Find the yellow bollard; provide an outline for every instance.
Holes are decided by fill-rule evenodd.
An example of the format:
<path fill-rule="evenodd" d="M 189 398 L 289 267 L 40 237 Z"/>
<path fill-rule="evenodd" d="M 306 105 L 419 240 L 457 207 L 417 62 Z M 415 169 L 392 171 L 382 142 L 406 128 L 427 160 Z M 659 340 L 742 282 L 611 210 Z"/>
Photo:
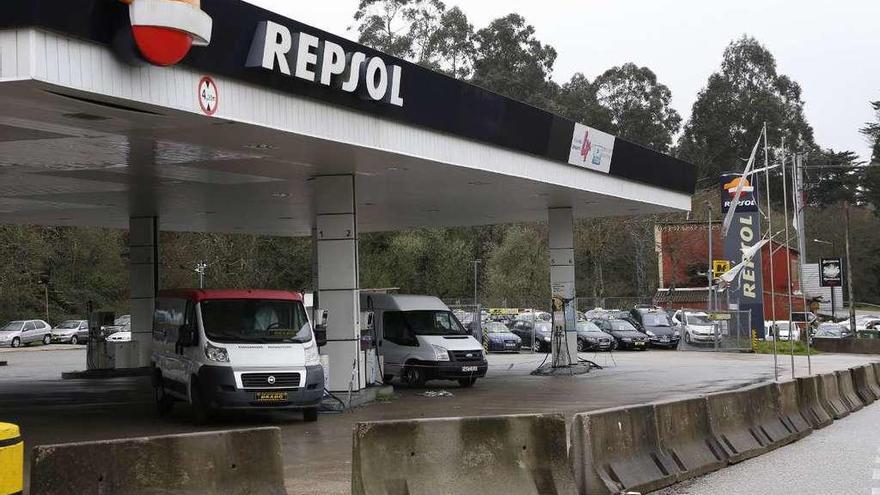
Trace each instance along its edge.
<path fill-rule="evenodd" d="M 23 489 L 23 462 L 24 444 L 17 425 L 0 422 L 0 495 L 17 495 L 22 493 Z"/>

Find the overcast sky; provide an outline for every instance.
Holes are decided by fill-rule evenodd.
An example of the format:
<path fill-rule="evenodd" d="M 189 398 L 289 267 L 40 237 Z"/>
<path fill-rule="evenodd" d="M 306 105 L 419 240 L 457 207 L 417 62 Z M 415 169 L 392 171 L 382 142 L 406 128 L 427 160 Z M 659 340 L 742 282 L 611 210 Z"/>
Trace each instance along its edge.
<path fill-rule="evenodd" d="M 514 12 L 520 13 L 535 27 L 540 40 L 555 47 L 558 53 L 553 79 L 562 84 L 575 72 L 582 72 L 592 79 L 609 67 L 631 61 L 651 68 L 673 92 L 673 107 L 687 119 L 696 96 L 712 72 L 718 70 L 723 49 L 732 40 L 746 33 L 755 37 L 774 54 L 779 71 L 800 83 L 806 105 L 806 114 L 820 146 L 855 151 L 865 159 L 870 157 L 870 147 L 858 130 L 873 117 L 869 102 L 880 100 L 880 0 L 740 0 L 733 2 L 705 0 L 447 0 L 447 7 L 460 6 L 478 30 L 493 19 Z M 355 40 L 357 33 L 349 30 L 358 0 L 332 0 L 321 2 L 308 2 L 289 0 L 247 0 L 253 3 L 313 26 Z"/>

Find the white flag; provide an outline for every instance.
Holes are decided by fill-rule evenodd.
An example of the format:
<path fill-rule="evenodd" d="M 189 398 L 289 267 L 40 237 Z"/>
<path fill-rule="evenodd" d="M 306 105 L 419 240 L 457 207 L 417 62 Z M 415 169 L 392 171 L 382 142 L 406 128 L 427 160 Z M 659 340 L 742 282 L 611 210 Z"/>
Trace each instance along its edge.
<path fill-rule="evenodd" d="M 754 165 L 757 150 L 764 132 L 763 129 L 754 146 L 747 164 L 735 191 L 735 193 L 727 213 L 723 221 L 721 233 L 722 238 L 726 237 L 731 224 L 740 197 L 745 184 L 745 179 L 752 174 L 752 169 Z"/>
<path fill-rule="evenodd" d="M 763 246 L 769 242 L 769 239 L 762 239 L 762 240 L 750 247 L 741 249 L 742 253 L 742 261 L 720 276 L 719 279 L 726 284 L 730 284 L 735 280 L 747 263 L 751 261 L 754 256 L 758 253 Z"/>

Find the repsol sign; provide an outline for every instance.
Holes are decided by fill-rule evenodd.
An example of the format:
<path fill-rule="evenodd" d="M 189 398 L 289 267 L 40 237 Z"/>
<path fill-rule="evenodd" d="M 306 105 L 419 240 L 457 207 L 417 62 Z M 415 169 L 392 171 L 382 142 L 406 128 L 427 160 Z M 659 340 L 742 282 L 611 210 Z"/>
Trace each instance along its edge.
<path fill-rule="evenodd" d="M 341 45 L 303 32 L 292 33 L 286 26 L 270 21 L 263 21 L 258 24 L 247 58 L 246 66 L 280 72 L 287 76 L 358 95 L 362 98 L 397 106 L 402 108 L 405 102 L 401 96 L 401 66 L 386 63 L 380 56 L 368 57 L 365 53 L 358 51 L 346 53 Z"/>

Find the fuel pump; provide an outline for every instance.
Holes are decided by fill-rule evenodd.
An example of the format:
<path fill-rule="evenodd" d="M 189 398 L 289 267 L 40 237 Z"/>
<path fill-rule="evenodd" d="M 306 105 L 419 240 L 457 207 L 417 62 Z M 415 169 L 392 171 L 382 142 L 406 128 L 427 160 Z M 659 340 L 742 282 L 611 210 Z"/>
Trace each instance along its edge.
<path fill-rule="evenodd" d="M 361 350 L 363 354 L 363 360 L 365 364 L 366 381 L 367 385 L 382 384 L 382 365 L 377 346 L 377 340 L 373 311 L 362 311 L 360 315 L 361 333 Z"/>

